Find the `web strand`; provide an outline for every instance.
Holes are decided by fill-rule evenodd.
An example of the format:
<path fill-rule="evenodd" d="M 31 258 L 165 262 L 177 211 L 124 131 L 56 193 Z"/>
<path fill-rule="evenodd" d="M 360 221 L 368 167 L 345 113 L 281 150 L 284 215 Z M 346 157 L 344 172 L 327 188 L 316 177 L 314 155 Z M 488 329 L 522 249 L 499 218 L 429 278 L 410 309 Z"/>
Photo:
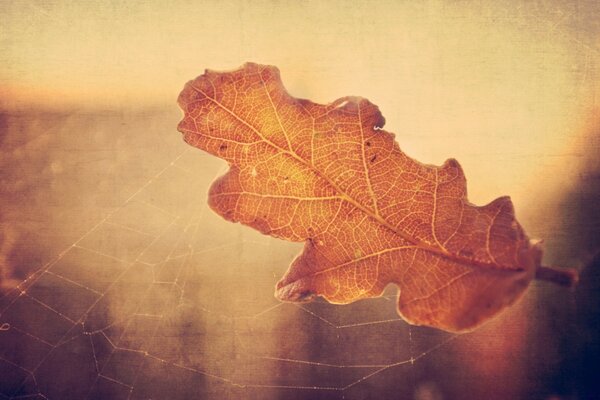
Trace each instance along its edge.
<path fill-rule="evenodd" d="M 250 331 L 261 328 L 276 315 L 289 315 L 295 310 L 301 312 L 298 316 L 339 334 L 394 324 L 401 328 L 407 325 L 397 316 L 365 320 L 336 321 L 319 312 L 320 301 L 311 306 L 271 301 L 262 308 L 243 313 L 226 311 L 194 301 L 195 276 L 211 266 L 197 266 L 197 258 L 238 251 L 245 246 L 264 246 L 265 242 L 247 237 L 211 244 L 203 243 L 207 234 L 206 218 L 210 219 L 203 201 L 198 200 L 192 211 L 179 214 L 149 200 L 143 196 L 145 190 L 169 171 L 174 170 L 179 174 L 189 175 L 189 181 L 193 182 L 193 172 L 176 164 L 186 152 L 179 155 L 129 196 L 123 204 L 110 212 L 52 260 L 27 277 L 9 295 L 10 300 L 0 314 L 0 334 L 20 335 L 40 347 L 42 356 L 29 365 L 22 364 L 0 353 L 0 361 L 22 376 L 20 384 L 4 397 L 12 399 L 31 398 L 49 399 L 38 378 L 49 373 L 41 371 L 49 360 L 83 343 L 88 349 L 95 378 L 89 383 L 85 398 L 96 398 L 98 386 L 115 385 L 127 393 L 127 398 L 132 399 L 141 384 L 142 372 L 153 362 L 170 368 L 173 374 L 186 372 L 240 390 L 257 389 L 345 392 L 372 379 L 385 371 L 403 366 L 409 366 L 459 337 L 455 334 L 417 354 L 413 348 L 412 329 L 408 327 L 409 356 L 394 361 L 378 362 L 333 362 L 316 357 L 309 359 L 281 354 L 265 354 L 244 344 L 235 351 L 247 360 L 288 368 L 293 367 L 337 371 L 355 371 L 359 374 L 347 382 L 334 385 L 307 382 L 295 384 L 254 381 L 233 376 L 207 365 L 199 366 L 180 352 L 167 357 L 154 350 L 161 347 L 162 334 L 180 310 L 190 307 L 227 326 L 247 326 Z M 94 280 L 85 280 L 72 268 L 65 267 L 69 258 L 77 258 L 78 254 L 91 259 L 100 258 L 103 265 L 113 263 L 117 272 L 103 288 Z M 102 248 L 92 239 L 106 231 L 114 231 L 127 237 L 131 235 L 143 243 L 136 253 L 115 253 Z M 166 221 L 160 232 L 119 219 L 119 212 L 131 206 L 144 207 L 161 216 Z M 30 327 L 14 315 L 22 307 L 35 307 L 42 317 L 62 326 L 62 333 L 49 333 L 44 329 Z M 48 282 L 73 290 L 86 300 L 78 314 L 44 289 Z M 105 301 L 109 311 L 120 304 L 112 299 L 113 294 L 129 305 L 122 311 L 103 316 L 94 314 Z M 128 369 L 128 376 L 122 376 L 114 369 L 121 357 L 139 357 Z M 149 326 L 138 343 L 135 335 L 130 341 L 129 335 L 140 326 Z M 147 309 L 157 295 L 164 295 L 167 300 L 154 309 Z M 377 300 L 392 304 L 396 296 L 386 295 Z M 140 291 L 128 290 L 132 276 L 141 282 L 133 281 L 131 288 L 139 287 Z M 266 242 L 269 249 L 272 242 Z"/>

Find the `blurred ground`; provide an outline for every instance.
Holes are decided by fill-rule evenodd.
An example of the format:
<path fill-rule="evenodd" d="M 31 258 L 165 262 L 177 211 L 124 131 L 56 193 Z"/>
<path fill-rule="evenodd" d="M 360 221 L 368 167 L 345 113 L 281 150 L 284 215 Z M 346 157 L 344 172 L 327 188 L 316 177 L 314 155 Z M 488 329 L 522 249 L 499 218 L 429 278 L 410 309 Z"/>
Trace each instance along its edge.
<path fill-rule="evenodd" d="M 4 295 L 1 299 L 0 366 L 3 376 L 0 392 L 6 398 L 39 394 L 51 399 L 68 398 L 287 398 L 412 398 L 416 399 L 543 398 L 588 399 L 599 392 L 593 373 L 599 362 L 598 262 L 582 269 L 581 284 L 573 291 L 535 281 L 523 301 L 474 333 L 456 336 L 430 329 L 411 327 L 396 318 L 393 287 L 381 298 L 339 307 L 320 302 L 299 306 L 278 303 L 273 297 L 273 286 L 302 246 L 259 235 L 251 229 L 222 220 L 205 206 L 206 191 L 212 179 L 225 169 L 221 161 L 186 146 L 174 129 L 181 114 L 175 109 L 89 113 L 80 111 L 4 113 L 2 204 Z M 533 236 L 544 236 L 548 249 L 546 263 L 582 267 L 598 248 L 599 217 L 594 205 L 599 193 L 596 154 L 577 155 L 580 168 L 576 184 L 558 198 L 540 199 L 540 206 L 526 218 L 534 228 Z"/>

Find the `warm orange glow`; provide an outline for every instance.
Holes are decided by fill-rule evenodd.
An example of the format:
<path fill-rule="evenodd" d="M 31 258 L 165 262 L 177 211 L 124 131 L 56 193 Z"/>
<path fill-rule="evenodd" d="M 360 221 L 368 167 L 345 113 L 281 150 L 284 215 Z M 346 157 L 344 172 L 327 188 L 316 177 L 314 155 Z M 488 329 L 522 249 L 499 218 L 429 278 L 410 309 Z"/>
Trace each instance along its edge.
<path fill-rule="evenodd" d="M 482 0 L 477 2 L 315 1 L 229 0 L 124 2 L 33 0 L 0 3 L 0 288 L 11 293 L 0 299 L 0 397 L 43 395 L 48 398 L 262 398 L 407 398 L 481 398 L 503 384 L 507 398 L 592 398 L 585 373 L 596 370 L 580 363 L 597 345 L 598 329 L 580 322 L 596 311 L 595 283 L 583 279 L 575 293 L 534 283 L 523 300 L 478 331 L 456 337 L 432 329 L 411 327 L 398 320 L 392 294 L 339 307 L 320 302 L 303 305 L 280 304 L 272 294 L 275 285 L 302 246 L 260 235 L 244 225 L 227 223 L 206 207 L 207 190 L 214 178 L 227 170 L 225 163 L 186 146 L 176 128 L 183 115 L 175 102 L 186 81 L 208 69 L 229 71 L 248 61 L 278 66 L 290 95 L 326 104 L 344 95 L 362 95 L 380 108 L 402 151 L 423 163 L 440 165 L 449 157 L 458 159 L 468 180 L 470 202 L 481 205 L 507 193 L 512 198 L 517 218 L 531 238 L 544 238 L 544 264 L 579 268 L 597 251 L 598 95 L 600 87 L 599 2 Z M 478 383 L 469 391 L 469 379 Z"/>

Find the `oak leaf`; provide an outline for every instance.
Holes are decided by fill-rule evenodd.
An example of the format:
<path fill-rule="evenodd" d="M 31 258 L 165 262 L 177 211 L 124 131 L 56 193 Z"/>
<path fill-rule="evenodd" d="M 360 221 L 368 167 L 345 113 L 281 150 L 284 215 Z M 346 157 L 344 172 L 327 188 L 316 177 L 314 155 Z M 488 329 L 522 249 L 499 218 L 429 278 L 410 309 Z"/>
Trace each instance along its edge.
<path fill-rule="evenodd" d="M 187 143 L 226 160 L 230 166 L 229 171 L 213 183 L 209 193 L 209 206 L 227 220 L 246 224 L 265 234 L 291 241 L 305 241 L 305 247 L 276 287 L 276 297 L 286 301 L 306 301 L 318 295 L 333 303 L 345 303 L 380 295 L 390 282 L 399 286 L 398 312 L 408 323 L 431 326 L 449 331 L 472 330 L 519 298 L 535 275 L 541 271 L 563 277 L 570 283 L 576 278 L 574 274 L 541 267 L 541 251 L 538 245 L 530 241 L 515 218 L 512 203 L 508 197 L 501 197 L 480 208 L 467 201 L 465 177 L 456 159 L 449 159 L 440 167 L 419 163 L 402 152 L 391 133 L 381 129 L 385 121 L 377 106 L 360 97 L 343 97 L 325 106 L 290 96 L 284 88 L 277 68 L 248 63 L 238 70 L 223 73 L 207 70 L 205 74 L 186 84 L 177 101 L 185 114 L 178 127 Z"/>

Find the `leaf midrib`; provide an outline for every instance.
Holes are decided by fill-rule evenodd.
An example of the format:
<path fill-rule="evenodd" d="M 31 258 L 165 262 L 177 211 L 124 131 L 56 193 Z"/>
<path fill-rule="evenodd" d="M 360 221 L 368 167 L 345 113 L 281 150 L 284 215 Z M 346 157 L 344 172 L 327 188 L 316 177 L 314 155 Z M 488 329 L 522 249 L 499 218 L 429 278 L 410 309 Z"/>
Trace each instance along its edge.
<path fill-rule="evenodd" d="M 316 173 L 340 194 L 340 199 L 346 201 L 389 230 L 400 237 L 419 248 L 450 260 L 464 265 L 490 267 L 498 270 L 498 267 L 491 264 L 464 258 L 437 247 L 433 246 L 428 243 L 419 240 L 409 235 L 393 226 L 382 217 L 373 212 L 351 197 L 337 185 L 321 172 L 302 158 L 292 150 L 288 150 L 281 147 L 267 138 L 257 129 L 249 123 L 240 117 L 227 107 L 217 100 L 213 98 L 190 82 L 190 87 L 202 95 L 207 99 L 229 114 L 241 123 L 253 131 L 258 137 L 278 151 L 291 157 L 307 168 Z M 504 268 L 499 269 L 504 270 Z"/>

